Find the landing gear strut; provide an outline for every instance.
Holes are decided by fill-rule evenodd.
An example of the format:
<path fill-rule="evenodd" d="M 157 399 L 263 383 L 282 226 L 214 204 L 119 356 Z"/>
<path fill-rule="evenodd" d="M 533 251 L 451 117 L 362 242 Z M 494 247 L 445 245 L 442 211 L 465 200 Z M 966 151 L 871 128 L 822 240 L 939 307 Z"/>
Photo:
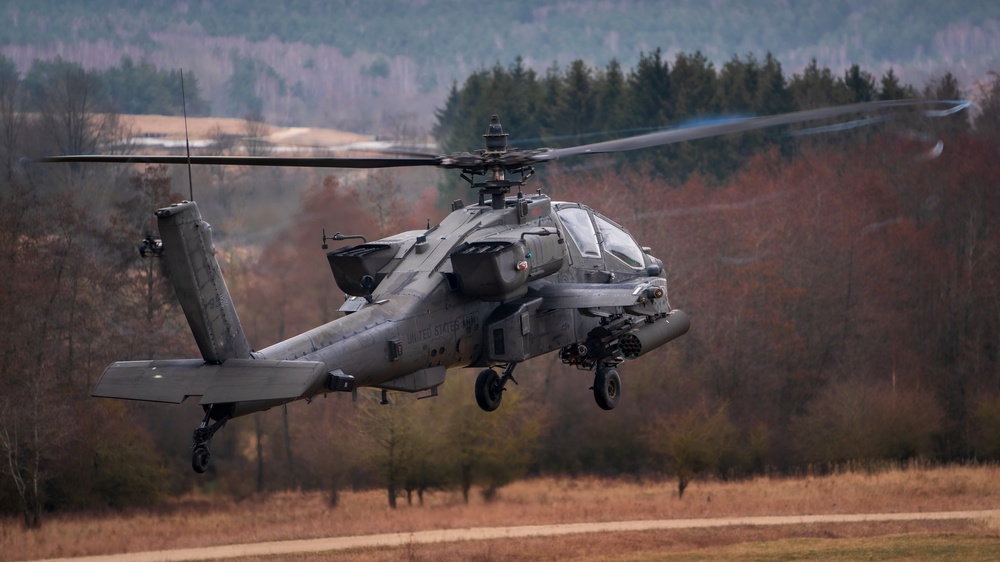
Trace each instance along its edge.
<path fill-rule="evenodd" d="M 481 409 L 488 412 L 495 411 L 500 405 L 507 380 L 513 381 L 515 385 L 518 384 L 511 374 L 517 363 L 509 363 L 504 367 L 503 376 L 499 375 L 494 369 L 486 369 L 480 372 L 477 378 L 475 389 L 476 400 Z"/>
<path fill-rule="evenodd" d="M 205 416 L 199 427 L 193 431 L 193 437 L 192 468 L 197 473 L 205 473 L 208 467 L 210 456 L 208 448 L 208 444 L 215 432 L 222 428 L 231 417 L 231 413 L 226 413 L 214 423 L 210 425 L 212 410 L 215 405 L 210 405 L 206 410 Z"/>
<path fill-rule="evenodd" d="M 607 410 L 611 410 L 615 408 L 620 399 L 621 393 L 621 380 L 617 370 L 611 366 L 599 364 L 596 371 L 593 389 L 595 400 L 600 408 Z"/>

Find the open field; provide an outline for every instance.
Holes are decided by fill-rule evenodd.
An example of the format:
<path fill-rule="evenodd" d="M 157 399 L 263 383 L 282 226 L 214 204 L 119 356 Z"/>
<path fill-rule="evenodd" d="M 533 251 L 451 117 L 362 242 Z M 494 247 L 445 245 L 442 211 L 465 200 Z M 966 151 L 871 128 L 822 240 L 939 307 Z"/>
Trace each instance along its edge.
<path fill-rule="evenodd" d="M 307 127 L 283 127 L 267 125 L 268 140 L 274 144 L 312 146 L 328 146 L 362 142 L 373 140 L 371 136 L 330 129 Z M 185 132 L 184 117 L 155 115 L 124 115 L 123 118 L 138 132 L 166 140 L 183 141 Z M 215 127 L 224 134 L 240 137 L 245 135 L 246 124 L 245 119 L 213 117 L 188 117 L 188 132 L 192 141 L 209 139 Z"/>
<path fill-rule="evenodd" d="M 689 488 L 683 499 L 678 499 L 673 481 L 652 482 L 588 479 L 532 479 L 503 488 L 497 501 L 488 504 L 476 497 L 466 506 L 457 492 L 429 493 L 424 505 L 388 510 L 383 491 L 342 492 L 338 507 L 331 507 L 325 494 L 280 493 L 241 502 L 205 496 L 188 496 L 155 508 L 102 514 L 51 516 L 40 531 L 25 531 L 16 517 L 0 521 L 1 558 L 14 560 L 133 552 L 255 542 L 480 527 L 667 519 L 715 518 L 745 516 L 955 511 L 995 509 L 1000 505 L 1000 469 L 993 467 L 945 467 L 801 478 L 761 478 L 740 482 L 697 482 Z M 561 559 L 594 560 L 657 559 L 668 553 L 683 555 L 680 559 L 786 559 L 790 558 L 851 559 L 870 557 L 927 560 L 954 558 L 989 560 L 1000 556 L 1000 520 L 911 521 L 735 527 L 644 531 L 448 543 L 338 552 L 337 560 L 466 560 Z"/>

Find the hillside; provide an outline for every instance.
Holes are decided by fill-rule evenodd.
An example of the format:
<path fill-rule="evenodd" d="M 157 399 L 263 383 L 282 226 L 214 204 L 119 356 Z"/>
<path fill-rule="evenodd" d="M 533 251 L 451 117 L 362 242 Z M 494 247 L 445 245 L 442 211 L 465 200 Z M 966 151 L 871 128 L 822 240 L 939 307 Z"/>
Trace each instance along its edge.
<path fill-rule="evenodd" d="M 191 69 L 197 76 L 216 115 L 241 117 L 248 104 L 260 103 L 271 123 L 330 126 L 371 133 L 427 129 L 453 82 L 462 80 L 472 71 L 498 62 L 505 67 L 520 55 L 527 66 L 543 74 L 555 63 L 564 68 L 576 58 L 600 67 L 616 57 L 626 69 L 633 66 L 641 54 L 661 47 L 671 60 L 676 52 L 702 52 L 717 65 L 736 55 L 773 53 L 789 73 L 800 72 L 812 58 L 839 73 L 853 62 L 880 73 L 892 66 L 904 83 L 922 84 L 928 77 L 949 70 L 970 86 L 1000 63 L 1000 4 L 963 0 L 945 4 L 921 0 L 912 2 L 865 1 L 787 3 L 776 0 L 749 3 L 677 1 L 668 5 L 652 1 L 516 1 L 484 5 L 461 2 L 388 1 L 366 2 L 189 2 L 101 0 L 84 4 L 62 0 L 47 0 L 26 5 L 7 1 L 0 8 L 0 50 L 25 72 L 34 59 L 60 57 L 95 69 L 117 65 L 124 54 L 138 60 L 145 57 L 159 67 Z"/>

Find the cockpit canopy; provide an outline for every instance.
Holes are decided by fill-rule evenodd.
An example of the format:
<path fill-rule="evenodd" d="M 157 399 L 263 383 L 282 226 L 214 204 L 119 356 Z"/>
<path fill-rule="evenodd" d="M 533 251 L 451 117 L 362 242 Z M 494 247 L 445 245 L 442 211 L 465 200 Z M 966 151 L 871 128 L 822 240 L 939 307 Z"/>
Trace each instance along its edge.
<path fill-rule="evenodd" d="M 610 257 L 606 264 L 609 269 L 625 271 L 639 271 L 647 266 L 645 253 L 628 232 L 622 227 L 591 209 L 575 203 L 557 203 L 555 206 L 557 215 L 580 257 L 586 260 L 599 260 Z"/>

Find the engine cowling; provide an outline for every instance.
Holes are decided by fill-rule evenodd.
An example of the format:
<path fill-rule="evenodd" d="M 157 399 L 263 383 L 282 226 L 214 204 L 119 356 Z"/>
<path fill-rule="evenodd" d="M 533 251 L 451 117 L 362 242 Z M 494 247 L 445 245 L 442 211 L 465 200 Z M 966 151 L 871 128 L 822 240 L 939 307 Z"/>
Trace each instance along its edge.
<path fill-rule="evenodd" d="M 387 273 L 386 266 L 390 264 L 398 249 L 398 244 L 376 242 L 342 248 L 328 253 L 327 258 L 338 287 L 349 295 L 362 296 L 369 294 L 372 288 L 380 283 Z M 372 283 L 371 287 L 366 287 L 363 281 L 366 277 L 371 277 Z"/>
<path fill-rule="evenodd" d="M 465 295 L 489 301 L 504 301 L 524 295 L 529 282 L 552 274 L 560 270 L 564 264 L 565 248 L 561 237 L 554 227 L 524 227 L 470 241 L 456 250 L 450 257 L 459 288 Z"/>

